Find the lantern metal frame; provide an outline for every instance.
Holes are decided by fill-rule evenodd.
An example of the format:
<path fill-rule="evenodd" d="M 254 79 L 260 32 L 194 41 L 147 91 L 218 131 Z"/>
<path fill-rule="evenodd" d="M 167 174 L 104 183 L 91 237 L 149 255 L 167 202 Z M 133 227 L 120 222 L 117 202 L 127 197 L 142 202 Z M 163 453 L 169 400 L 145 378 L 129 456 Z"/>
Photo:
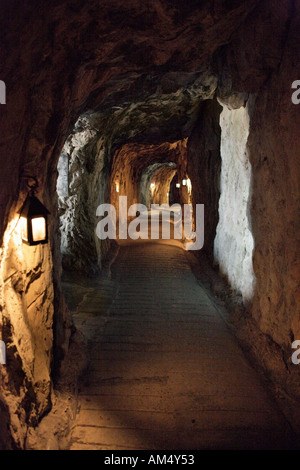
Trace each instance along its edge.
<path fill-rule="evenodd" d="M 34 180 L 34 184 L 32 185 L 27 184 L 30 190 L 24 203 L 18 213 L 20 214 L 20 219 L 25 218 L 27 222 L 26 233 L 27 231 L 27 240 L 22 235 L 22 242 L 30 246 L 33 246 L 41 244 L 48 244 L 48 216 L 50 213 L 48 210 L 40 201 L 35 195 L 38 185 L 36 178 L 30 178 Z M 41 240 L 34 240 L 34 236 L 32 226 L 32 220 L 37 218 L 45 218 L 45 237 Z"/>

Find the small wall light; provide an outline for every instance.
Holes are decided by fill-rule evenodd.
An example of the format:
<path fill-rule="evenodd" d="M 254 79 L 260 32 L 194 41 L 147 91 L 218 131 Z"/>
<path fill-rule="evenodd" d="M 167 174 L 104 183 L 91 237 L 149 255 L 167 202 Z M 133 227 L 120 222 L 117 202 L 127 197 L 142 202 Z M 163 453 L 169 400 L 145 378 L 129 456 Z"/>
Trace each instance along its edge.
<path fill-rule="evenodd" d="M 190 179 L 187 179 L 187 188 L 188 194 L 191 194 L 192 190 L 192 186 L 191 181 Z"/>
<path fill-rule="evenodd" d="M 116 189 L 116 192 L 119 193 L 119 185 L 118 181 L 115 185 Z"/>
<path fill-rule="evenodd" d="M 185 186 L 187 185 L 187 180 L 185 179 L 182 180 L 182 185 Z"/>
<path fill-rule="evenodd" d="M 150 186 L 151 195 L 153 196 L 155 187 L 155 183 L 151 183 Z"/>
<path fill-rule="evenodd" d="M 49 212 L 45 206 L 36 198 L 34 194 L 37 187 L 37 180 L 33 178 L 36 182 L 34 186 L 29 186 L 31 190 L 26 199 L 22 207 L 19 212 L 20 216 L 21 230 L 22 241 L 27 245 L 32 246 L 40 244 L 46 244 L 48 241 L 48 230 L 47 217 Z"/>
<path fill-rule="evenodd" d="M 180 183 L 176 183 L 176 188 L 180 188 L 181 184 L 180 186 Z"/>

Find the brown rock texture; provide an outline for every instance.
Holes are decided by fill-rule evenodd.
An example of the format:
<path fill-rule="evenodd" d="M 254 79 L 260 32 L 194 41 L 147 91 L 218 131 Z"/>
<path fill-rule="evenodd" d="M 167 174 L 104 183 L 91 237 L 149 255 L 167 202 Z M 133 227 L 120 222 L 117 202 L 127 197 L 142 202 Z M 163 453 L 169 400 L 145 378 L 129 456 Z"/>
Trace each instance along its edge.
<path fill-rule="evenodd" d="M 179 159 L 182 152 L 182 141 L 171 143 L 167 142 L 159 145 L 133 144 L 128 144 L 122 147 L 114 156 L 111 174 L 111 195 L 110 200 L 112 204 L 118 207 L 118 195 L 126 195 L 128 199 L 128 206 L 138 202 L 142 202 L 142 196 L 140 193 L 139 183 L 144 172 L 150 166 L 167 162 L 176 164 Z M 119 193 L 116 192 L 116 181 L 119 185 Z"/>
<path fill-rule="evenodd" d="M 190 176 L 193 188 L 192 197 L 194 208 L 196 204 L 205 204 L 205 239 L 204 250 L 212 260 L 213 258 L 213 247 L 217 224 L 219 218 L 218 211 L 218 207 L 220 192 L 220 171 L 221 167 L 220 144 L 220 134 L 219 117 L 221 109 L 220 105 L 214 100 L 209 100 L 202 103 L 198 121 L 188 142 L 187 171 Z"/>
<path fill-rule="evenodd" d="M 155 186 L 154 187 L 151 196 L 151 204 L 159 204 L 157 205 L 165 204 L 169 204 L 169 190 L 171 182 L 173 178 L 176 173 L 176 169 L 172 166 L 164 166 L 159 169 L 153 174 L 152 181 Z"/>
<path fill-rule="evenodd" d="M 298 157 L 300 148 L 299 134 L 300 120 L 300 108 L 291 102 L 291 84 L 300 73 L 299 62 L 296 57 L 300 42 L 299 26 L 300 20 L 299 6 L 295 1 L 284 4 L 270 4 L 264 1 L 259 8 L 259 16 L 264 22 L 264 29 L 260 26 L 257 15 L 253 12 L 249 17 L 244 28 L 238 30 L 232 44 L 229 65 L 237 64 L 238 73 L 232 75 L 234 88 L 246 92 L 256 91 L 255 105 L 250 124 L 249 146 L 253 177 L 253 191 L 251 212 L 253 233 L 255 242 L 254 261 L 254 269 L 257 280 L 251 311 L 261 328 L 276 343 L 285 349 L 289 367 L 291 339 L 299 337 L 299 304 L 300 300 L 299 281 L 300 277 L 299 254 L 299 217 L 295 216 L 299 208 L 299 181 L 300 161 Z M 253 90 L 255 83 L 263 68 L 269 69 L 268 75 L 258 89 Z M 249 43 L 250 27 L 257 40 Z M 272 41 L 262 41 L 263 36 L 272 37 Z M 256 81 L 251 72 L 256 68 Z M 270 33 L 276 29 L 276 35 Z"/>

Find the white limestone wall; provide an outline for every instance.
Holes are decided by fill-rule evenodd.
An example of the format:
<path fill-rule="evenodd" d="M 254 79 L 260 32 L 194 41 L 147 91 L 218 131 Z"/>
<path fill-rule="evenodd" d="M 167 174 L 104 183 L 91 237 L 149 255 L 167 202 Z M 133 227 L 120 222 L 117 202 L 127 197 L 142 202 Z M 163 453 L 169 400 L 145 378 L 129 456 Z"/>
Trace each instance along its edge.
<path fill-rule="evenodd" d="M 61 241 L 61 250 L 64 268 L 71 270 L 78 269 L 93 274 L 99 271 L 101 245 L 95 234 L 96 221 L 96 209 L 100 203 L 104 203 L 104 149 L 103 140 L 96 131 L 92 115 L 85 115 L 78 120 L 72 132 L 68 137 L 63 148 L 58 164 L 58 172 L 57 187 Z"/>
<path fill-rule="evenodd" d="M 255 278 L 252 263 L 252 257 L 254 242 L 251 230 L 250 210 L 251 196 L 251 167 L 248 154 L 247 142 L 249 131 L 249 115 L 247 106 L 236 109 L 229 109 L 223 104 L 223 110 L 220 116 L 221 138 L 221 156 L 222 160 L 220 185 L 219 218 L 214 245 L 214 255 L 222 273 L 226 276 L 231 286 L 242 294 L 244 301 L 250 300 L 253 294 Z"/>

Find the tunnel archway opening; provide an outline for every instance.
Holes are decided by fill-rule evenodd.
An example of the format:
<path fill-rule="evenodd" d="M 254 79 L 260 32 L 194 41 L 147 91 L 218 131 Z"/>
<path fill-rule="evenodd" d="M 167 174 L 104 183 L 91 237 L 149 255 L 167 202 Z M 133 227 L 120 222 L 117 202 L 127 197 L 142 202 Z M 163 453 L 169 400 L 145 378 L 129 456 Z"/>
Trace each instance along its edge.
<path fill-rule="evenodd" d="M 198 118 L 206 135 L 200 133 L 200 146 L 213 136 L 215 151 L 215 155 L 210 149 L 207 157 L 194 159 L 195 139 L 192 132 L 191 137 L 171 143 L 166 142 L 157 144 L 141 143 L 125 143 L 111 155 L 110 161 L 105 164 L 106 152 L 104 138 L 94 125 L 98 118 L 82 116 L 79 120 L 65 145 L 58 164 L 59 172 L 57 187 L 59 198 L 63 260 L 65 268 L 78 269 L 90 274 L 97 274 L 101 268 L 101 260 L 109 252 L 111 245 L 110 241 L 98 240 L 95 236 L 95 212 L 99 202 L 107 202 L 115 206 L 117 222 L 119 217 L 119 196 L 126 196 L 128 206 L 142 203 L 149 209 L 151 204 L 167 204 L 175 199 L 181 205 L 194 203 L 194 212 L 198 201 L 207 207 L 205 218 L 205 244 L 204 249 L 218 265 L 233 287 L 242 292 L 241 286 L 254 283 L 254 275 L 251 270 L 253 243 L 249 253 L 244 251 L 245 232 L 251 237 L 251 229 L 248 222 L 238 242 L 236 229 L 231 237 L 235 252 L 239 252 L 241 256 L 231 255 L 229 263 L 225 261 L 228 254 L 226 229 L 234 226 L 224 213 L 228 212 L 237 222 L 242 215 L 232 202 L 240 197 L 226 197 L 223 193 L 219 204 L 219 178 L 226 173 L 236 186 L 248 187 L 248 197 L 242 199 L 245 203 L 245 220 L 249 220 L 251 172 L 243 175 L 242 169 L 234 170 L 234 159 L 226 169 L 225 157 L 224 142 L 228 142 L 236 153 L 236 160 L 241 159 L 246 151 L 240 148 L 241 136 L 234 129 L 230 135 L 230 123 L 226 129 L 221 108 L 214 100 L 209 100 L 202 105 L 203 110 Z M 242 99 L 239 105 L 235 94 L 235 107 L 244 110 Z M 249 269 L 245 267 L 244 275 L 238 266 L 249 263 Z M 239 273 L 233 278 L 231 274 L 235 270 Z M 199 133 L 197 123 L 193 132 Z M 214 127 L 219 130 L 217 140 Z M 231 110 L 228 116 L 239 111 Z M 252 296 L 248 288 L 248 299 Z M 226 198 L 227 204 L 222 202 Z"/>
<path fill-rule="evenodd" d="M 169 204 L 170 185 L 176 171 L 176 163 L 172 162 L 166 163 L 155 163 L 147 167 L 143 172 L 140 181 L 140 186 L 141 202 L 146 205 L 147 208 L 150 209 L 151 204 Z"/>
<path fill-rule="evenodd" d="M 169 203 L 169 195 L 172 185 L 179 191 L 180 204 L 189 204 L 198 200 L 197 187 L 197 182 L 194 178 L 196 171 L 189 166 L 189 155 L 195 150 L 191 146 L 193 139 L 186 138 L 172 143 L 166 142 L 161 144 L 129 143 L 123 145 L 113 153 L 111 160 L 105 161 L 106 155 L 106 148 L 101 146 L 103 141 L 97 131 L 90 129 L 90 122 L 83 116 L 76 125 L 74 131 L 67 139 L 58 164 L 59 177 L 57 184 L 57 189 L 59 200 L 59 214 L 61 222 L 61 233 L 64 267 L 68 270 L 77 270 L 90 275 L 97 275 L 100 271 L 103 258 L 111 247 L 110 243 L 99 242 L 95 236 L 96 208 L 98 204 L 107 201 L 116 205 L 117 199 L 121 194 L 126 194 L 132 204 L 148 199 L 146 190 L 141 190 L 144 176 L 144 186 L 150 194 L 149 203 Z M 203 178 L 200 182 L 200 187 L 214 194 L 210 180 Z M 219 171 L 217 165 L 210 170 Z M 151 195 L 151 183 L 155 185 Z M 205 114 L 201 116 L 202 121 L 206 119 Z M 230 168 L 222 169 L 228 172 Z M 236 145 L 233 139 L 232 146 Z M 238 180 L 237 173 L 234 177 Z M 180 187 L 176 188 L 179 181 Z M 220 135 L 222 140 L 222 128 Z M 206 204 L 206 199 L 202 201 Z"/>

